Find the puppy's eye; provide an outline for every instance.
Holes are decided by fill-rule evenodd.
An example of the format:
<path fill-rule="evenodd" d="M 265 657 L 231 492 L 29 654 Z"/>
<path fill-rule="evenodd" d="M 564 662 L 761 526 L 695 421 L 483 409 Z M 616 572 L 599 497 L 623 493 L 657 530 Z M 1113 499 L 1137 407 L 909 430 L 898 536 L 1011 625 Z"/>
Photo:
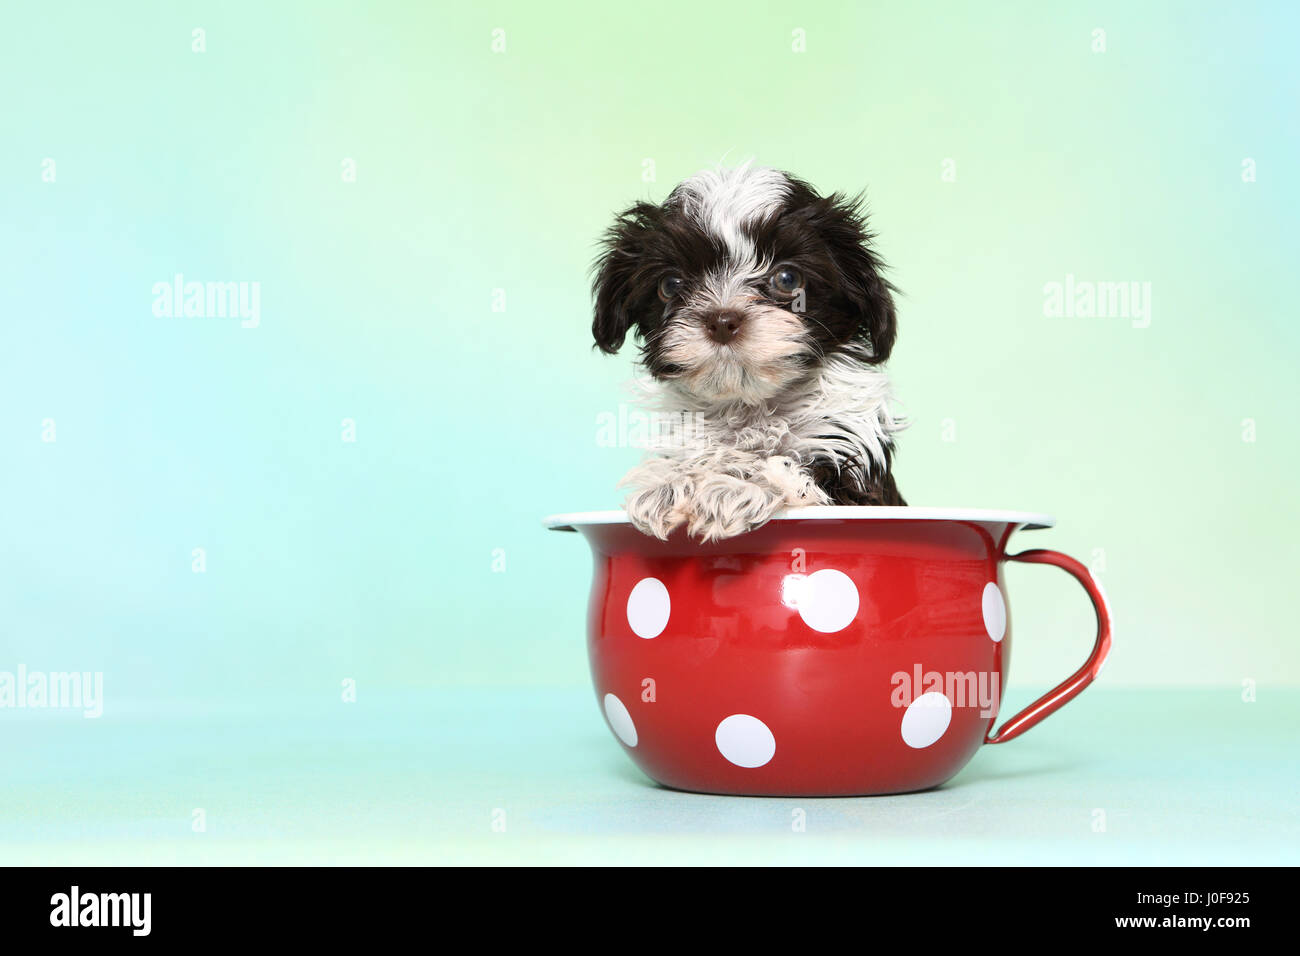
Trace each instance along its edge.
<path fill-rule="evenodd" d="M 659 281 L 658 291 L 659 297 L 666 302 L 670 300 L 680 293 L 684 285 L 684 281 L 679 277 L 674 275 L 666 275 Z"/>
<path fill-rule="evenodd" d="M 792 266 L 782 266 L 775 271 L 770 278 L 770 284 L 773 290 L 782 295 L 790 296 L 803 286 L 803 278 L 800 272 Z"/>

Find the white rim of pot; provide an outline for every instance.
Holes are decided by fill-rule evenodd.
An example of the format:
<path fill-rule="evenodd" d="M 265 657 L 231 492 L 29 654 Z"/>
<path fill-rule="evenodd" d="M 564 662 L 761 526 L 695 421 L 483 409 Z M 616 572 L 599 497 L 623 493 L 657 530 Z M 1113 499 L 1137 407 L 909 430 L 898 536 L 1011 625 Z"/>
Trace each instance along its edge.
<path fill-rule="evenodd" d="M 773 520 L 906 520 L 992 522 L 1015 524 L 1026 530 L 1051 528 L 1057 524 L 1054 517 L 1044 513 L 988 509 L 894 506 L 812 506 L 788 509 L 774 516 Z M 573 531 L 584 526 L 629 524 L 625 510 L 606 510 L 557 514 L 543 519 L 543 525 L 550 530 Z"/>

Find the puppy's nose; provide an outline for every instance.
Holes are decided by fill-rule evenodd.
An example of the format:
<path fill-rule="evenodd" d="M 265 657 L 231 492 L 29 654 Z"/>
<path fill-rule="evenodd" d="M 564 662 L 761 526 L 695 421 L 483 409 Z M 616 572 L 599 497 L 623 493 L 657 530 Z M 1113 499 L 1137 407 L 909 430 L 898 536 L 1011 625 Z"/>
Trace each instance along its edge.
<path fill-rule="evenodd" d="M 744 316 L 741 311 L 730 309 L 723 309 L 712 313 L 705 318 L 705 327 L 712 339 L 720 344 L 729 342 L 736 335 L 744 321 Z"/>

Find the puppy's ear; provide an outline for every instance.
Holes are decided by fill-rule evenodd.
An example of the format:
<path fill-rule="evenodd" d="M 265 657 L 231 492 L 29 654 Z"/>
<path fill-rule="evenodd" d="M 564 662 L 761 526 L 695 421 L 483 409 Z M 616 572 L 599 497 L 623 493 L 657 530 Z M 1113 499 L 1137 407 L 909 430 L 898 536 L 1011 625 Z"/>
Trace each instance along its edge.
<path fill-rule="evenodd" d="M 896 314 L 893 298 L 895 287 L 883 278 L 884 263 L 874 252 L 871 244 L 874 236 L 867 228 L 863 196 L 847 197 L 840 194 L 827 196 L 822 225 L 822 233 L 838 271 L 838 288 L 861 318 L 855 337 L 871 347 L 871 364 L 880 364 L 889 358 L 897 335 Z"/>
<path fill-rule="evenodd" d="M 602 249 L 594 266 L 595 276 L 593 282 L 594 315 L 592 329 L 596 347 L 609 355 L 618 352 L 636 322 L 638 306 L 642 305 L 645 295 L 643 274 L 645 242 L 661 212 L 659 207 L 642 201 L 620 214 L 601 240 Z"/>

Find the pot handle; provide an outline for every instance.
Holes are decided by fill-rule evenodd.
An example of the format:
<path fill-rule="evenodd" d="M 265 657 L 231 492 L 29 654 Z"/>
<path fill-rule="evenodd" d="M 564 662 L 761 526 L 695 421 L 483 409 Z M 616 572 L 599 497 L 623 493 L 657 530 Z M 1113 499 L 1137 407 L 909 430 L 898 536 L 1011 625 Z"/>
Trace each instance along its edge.
<path fill-rule="evenodd" d="M 997 731 L 990 731 L 984 743 L 996 744 L 1008 741 L 1022 734 L 1074 698 L 1096 678 L 1109 652 L 1111 644 L 1112 622 L 1105 596 L 1087 568 L 1077 560 L 1056 551 L 1041 549 L 1034 549 L 1011 555 L 1005 555 L 1005 560 L 1025 563 L 1053 565 L 1071 574 L 1083 587 L 1091 600 L 1097 616 L 1097 633 L 1094 646 L 1087 660 L 1075 673 L 1003 724 Z"/>

